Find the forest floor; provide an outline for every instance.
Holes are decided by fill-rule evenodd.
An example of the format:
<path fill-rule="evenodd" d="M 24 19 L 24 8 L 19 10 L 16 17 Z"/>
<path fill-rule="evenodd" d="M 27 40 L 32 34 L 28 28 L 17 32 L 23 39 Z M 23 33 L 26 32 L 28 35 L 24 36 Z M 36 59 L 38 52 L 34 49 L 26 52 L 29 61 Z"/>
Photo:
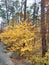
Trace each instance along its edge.
<path fill-rule="evenodd" d="M 14 65 L 14 64 L 11 60 L 9 56 L 11 54 L 9 53 L 10 54 L 4 53 L 4 48 L 2 44 L 0 44 L 0 65 Z"/>
<path fill-rule="evenodd" d="M 0 65 L 26 65 L 23 63 L 24 59 L 20 60 L 14 58 L 10 58 L 11 53 L 5 53 L 4 51 L 4 47 L 1 43 L 0 46 Z"/>

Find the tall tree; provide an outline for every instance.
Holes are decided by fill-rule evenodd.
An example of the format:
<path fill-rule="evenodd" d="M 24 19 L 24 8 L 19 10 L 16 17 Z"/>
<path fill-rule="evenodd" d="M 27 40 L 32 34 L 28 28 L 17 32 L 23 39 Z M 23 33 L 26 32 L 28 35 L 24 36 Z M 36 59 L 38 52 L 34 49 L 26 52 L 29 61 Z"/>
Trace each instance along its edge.
<path fill-rule="evenodd" d="M 46 32 L 45 19 L 45 1 L 43 0 L 41 0 L 41 29 L 42 41 L 42 57 L 44 57 L 47 50 L 46 45 Z"/>
<path fill-rule="evenodd" d="M 39 8 L 36 2 L 34 4 L 33 15 L 33 22 L 36 23 L 37 26 L 38 14 Z"/>
<path fill-rule="evenodd" d="M 7 22 L 9 25 L 8 13 L 8 2 L 9 1 L 5 0 L 5 4 L 6 10 L 6 16 Z"/>
<path fill-rule="evenodd" d="M 49 4 L 47 7 L 47 12 L 46 16 L 47 14 L 46 19 L 48 30 L 48 34 L 47 39 L 49 44 Z"/>
<path fill-rule="evenodd" d="M 24 20 L 26 20 L 26 10 L 27 4 L 27 0 L 25 0 L 24 3 Z"/>
<path fill-rule="evenodd" d="M 35 0 L 35 3 L 32 4 L 30 8 L 31 10 L 31 18 L 33 22 L 32 23 L 37 25 L 37 24 L 39 21 L 39 6 L 40 8 L 39 3 L 37 4 Z"/>
<path fill-rule="evenodd" d="M 9 24 L 9 20 L 14 17 L 18 12 L 19 14 L 20 9 L 19 11 L 20 5 L 19 0 L 11 1 L 13 0 L 2 0 L 4 1 L 1 0 L 0 7 L 0 17 L 4 20 L 5 18 L 5 22 L 8 22 Z"/>
<path fill-rule="evenodd" d="M 6 13 L 4 7 L 4 2 L 0 1 L 0 17 L 3 19 L 7 18 L 6 17 Z"/>

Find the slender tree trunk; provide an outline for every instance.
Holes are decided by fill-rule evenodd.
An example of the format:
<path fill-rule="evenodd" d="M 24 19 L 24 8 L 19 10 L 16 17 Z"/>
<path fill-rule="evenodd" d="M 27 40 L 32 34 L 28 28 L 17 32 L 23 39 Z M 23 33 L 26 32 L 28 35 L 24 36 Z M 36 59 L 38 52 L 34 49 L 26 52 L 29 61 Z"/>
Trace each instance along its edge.
<path fill-rule="evenodd" d="M 8 5 L 7 0 L 5 0 L 6 12 L 6 16 L 7 22 L 9 25 L 8 13 L 8 8 L 7 3 Z"/>
<path fill-rule="evenodd" d="M 44 57 L 47 50 L 46 47 L 46 32 L 45 19 L 45 1 L 43 0 L 41 0 L 41 29 L 42 41 L 42 57 Z"/>
<path fill-rule="evenodd" d="M 26 10 L 27 0 L 25 0 L 24 5 L 24 20 L 26 20 Z"/>
<path fill-rule="evenodd" d="M 22 22 L 22 13 L 23 15 L 22 11 L 23 5 L 23 0 L 21 2 L 21 14 L 20 19 Z"/>

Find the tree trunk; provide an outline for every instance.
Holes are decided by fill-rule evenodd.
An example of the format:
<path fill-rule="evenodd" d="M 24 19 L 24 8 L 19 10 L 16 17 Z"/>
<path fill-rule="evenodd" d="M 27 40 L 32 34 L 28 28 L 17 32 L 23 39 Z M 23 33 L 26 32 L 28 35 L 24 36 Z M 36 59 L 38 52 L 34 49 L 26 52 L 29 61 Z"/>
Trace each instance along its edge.
<path fill-rule="evenodd" d="M 7 3 L 8 5 L 7 0 L 5 0 L 6 12 L 6 16 L 7 22 L 9 25 L 8 13 L 8 8 Z"/>
<path fill-rule="evenodd" d="M 27 0 L 25 0 L 24 5 L 24 22 L 26 19 L 26 10 Z"/>
<path fill-rule="evenodd" d="M 47 8 L 47 23 L 48 27 L 47 25 L 48 29 L 48 37 L 47 35 L 48 42 L 49 44 L 49 5 Z"/>
<path fill-rule="evenodd" d="M 41 0 L 41 30 L 42 42 L 42 57 L 44 57 L 47 50 L 46 47 L 46 32 L 45 19 L 45 1 L 43 0 Z"/>

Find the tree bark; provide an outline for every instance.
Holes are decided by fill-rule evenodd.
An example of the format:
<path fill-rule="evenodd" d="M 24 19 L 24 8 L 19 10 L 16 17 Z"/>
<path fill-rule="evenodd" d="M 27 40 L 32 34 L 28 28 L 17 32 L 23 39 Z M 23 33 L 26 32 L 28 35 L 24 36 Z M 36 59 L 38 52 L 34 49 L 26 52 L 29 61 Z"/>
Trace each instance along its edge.
<path fill-rule="evenodd" d="M 26 10 L 27 0 L 25 0 L 24 5 L 24 22 L 26 19 Z"/>
<path fill-rule="evenodd" d="M 49 6 L 48 4 L 47 11 L 47 18 L 46 16 L 47 20 L 47 24 L 48 26 L 47 25 L 48 29 L 48 37 L 47 35 L 48 42 L 49 44 Z"/>
<path fill-rule="evenodd" d="M 5 0 L 6 12 L 6 16 L 7 22 L 9 25 L 8 13 L 8 7 L 7 3 L 8 5 L 7 0 Z"/>
<path fill-rule="evenodd" d="M 44 57 L 47 50 L 46 47 L 46 32 L 45 19 L 45 1 L 43 0 L 41 0 L 41 30 L 42 42 L 42 57 Z"/>

